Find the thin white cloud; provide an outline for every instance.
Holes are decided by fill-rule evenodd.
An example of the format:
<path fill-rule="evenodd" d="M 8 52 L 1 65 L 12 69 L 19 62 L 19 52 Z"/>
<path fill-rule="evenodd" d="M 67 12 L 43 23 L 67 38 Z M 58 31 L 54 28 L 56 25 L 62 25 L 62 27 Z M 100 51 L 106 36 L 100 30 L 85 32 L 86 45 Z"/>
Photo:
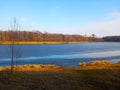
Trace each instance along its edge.
<path fill-rule="evenodd" d="M 110 14 L 109 15 L 109 16 L 112 15 L 111 18 L 113 16 L 115 17 L 107 21 L 96 22 L 92 22 L 83 26 L 76 27 L 72 28 L 72 31 L 70 28 L 71 33 L 72 32 L 74 31 L 75 33 L 84 34 L 82 35 L 86 34 L 90 35 L 90 34 L 94 33 L 98 35 L 99 36 L 103 36 L 116 35 L 120 35 L 120 12 L 114 12 Z"/>
<path fill-rule="evenodd" d="M 27 22 L 28 21 L 27 18 L 22 18 L 24 17 L 18 19 L 20 20 L 18 21 L 23 22 Z"/>
<path fill-rule="evenodd" d="M 115 18 L 120 18 L 120 12 L 113 12 L 109 14 L 111 16 Z"/>

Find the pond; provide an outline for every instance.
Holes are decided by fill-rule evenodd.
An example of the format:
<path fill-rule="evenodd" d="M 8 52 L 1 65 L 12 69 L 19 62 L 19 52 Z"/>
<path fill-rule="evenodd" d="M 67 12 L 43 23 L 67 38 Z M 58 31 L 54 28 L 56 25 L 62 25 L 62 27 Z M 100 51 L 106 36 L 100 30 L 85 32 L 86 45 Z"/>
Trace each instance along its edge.
<path fill-rule="evenodd" d="M 54 64 L 59 65 L 65 67 L 77 67 L 77 64 L 80 62 L 89 62 L 93 60 L 108 60 L 114 63 L 116 63 L 119 59 L 120 61 L 120 43 L 118 42 L 98 42 L 94 43 L 90 43 L 72 44 L 66 44 L 48 45 L 44 45 L 46 44 L 40 45 L 15 45 L 14 48 L 14 53 L 15 51 L 14 58 L 14 64 L 20 64 L 18 65 L 29 64 Z M 10 45 L 0 45 L 0 66 L 6 66 L 10 65 L 11 57 L 11 50 Z"/>

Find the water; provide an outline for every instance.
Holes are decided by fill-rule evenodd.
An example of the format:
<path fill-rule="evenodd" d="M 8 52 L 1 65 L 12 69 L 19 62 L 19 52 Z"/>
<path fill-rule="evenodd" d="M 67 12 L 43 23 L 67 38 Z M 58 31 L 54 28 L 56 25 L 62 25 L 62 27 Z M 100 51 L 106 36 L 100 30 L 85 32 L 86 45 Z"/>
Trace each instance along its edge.
<path fill-rule="evenodd" d="M 15 48 L 15 53 L 14 58 L 15 56 L 14 64 L 16 64 L 16 63 L 21 65 L 26 64 L 54 64 L 66 67 L 77 67 L 77 64 L 80 62 L 89 62 L 93 60 L 108 60 L 114 63 L 116 63 L 119 59 L 120 61 L 120 43 L 118 42 L 98 42 L 96 43 L 91 43 L 73 44 L 69 44 L 51 45 L 16 45 Z M 0 66 L 6 66 L 10 65 L 10 61 L 11 53 L 10 45 L 0 45 Z"/>

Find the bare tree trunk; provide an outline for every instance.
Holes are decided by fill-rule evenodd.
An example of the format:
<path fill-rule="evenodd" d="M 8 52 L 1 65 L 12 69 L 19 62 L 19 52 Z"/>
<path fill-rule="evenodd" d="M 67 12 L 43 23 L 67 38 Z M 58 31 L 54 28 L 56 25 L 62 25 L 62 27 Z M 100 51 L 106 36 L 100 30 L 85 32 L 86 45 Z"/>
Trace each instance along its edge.
<path fill-rule="evenodd" d="M 11 47 L 11 72 L 15 71 L 14 70 L 14 44 L 12 42 Z"/>
<path fill-rule="evenodd" d="M 15 49 L 14 45 L 17 37 L 15 37 L 16 35 L 15 36 L 15 31 L 19 30 L 18 29 L 18 26 L 16 20 L 16 19 L 15 17 L 13 23 L 11 23 L 11 29 L 10 27 L 11 33 L 10 31 L 11 35 L 10 33 L 11 46 L 10 49 L 11 47 L 11 72 L 15 71 L 14 70 L 14 52 L 15 54 L 14 49 Z"/>

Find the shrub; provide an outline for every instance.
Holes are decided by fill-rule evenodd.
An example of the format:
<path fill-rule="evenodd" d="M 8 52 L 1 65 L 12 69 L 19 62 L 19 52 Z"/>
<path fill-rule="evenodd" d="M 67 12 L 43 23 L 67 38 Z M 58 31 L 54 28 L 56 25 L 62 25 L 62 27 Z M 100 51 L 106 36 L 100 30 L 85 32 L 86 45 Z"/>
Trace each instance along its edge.
<path fill-rule="evenodd" d="M 112 63 L 108 61 L 104 60 L 103 61 L 99 61 L 95 60 L 97 61 L 92 61 L 87 65 L 111 65 Z"/>
<path fill-rule="evenodd" d="M 11 67 L 10 66 L 6 66 L 5 69 L 6 70 L 11 70 Z"/>
<path fill-rule="evenodd" d="M 0 67 L 0 71 L 4 70 L 3 69 L 3 67 Z"/>
<path fill-rule="evenodd" d="M 104 65 L 111 65 L 112 63 L 108 61 L 104 60 L 102 61 L 94 60 L 96 61 L 92 61 L 88 63 L 84 62 L 82 62 L 78 63 L 78 66 L 91 66 Z"/>
<path fill-rule="evenodd" d="M 120 64 L 120 60 L 116 63 L 119 64 Z"/>
<path fill-rule="evenodd" d="M 88 64 L 85 62 L 81 62 L 77 64 L 79 65 L 77 66 L 82 66 L 80 67 L 85 66 Z"/>

